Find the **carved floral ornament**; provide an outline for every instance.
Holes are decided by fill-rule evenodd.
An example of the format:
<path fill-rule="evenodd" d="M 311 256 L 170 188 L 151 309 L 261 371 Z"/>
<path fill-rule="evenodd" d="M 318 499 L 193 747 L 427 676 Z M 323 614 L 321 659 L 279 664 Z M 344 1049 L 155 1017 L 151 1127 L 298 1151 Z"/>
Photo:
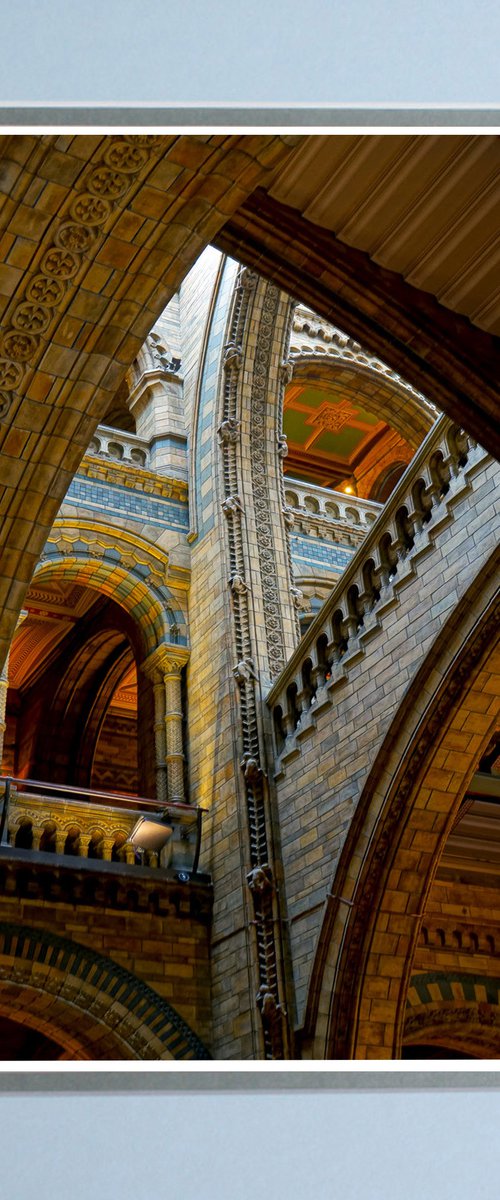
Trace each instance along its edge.
<path fill-rule="evenodd" d="M 68 201 L 67 209 L 53 236 L 53 244 L 43 251 L 34 276 L 26 285 L 24 299 L 16 305 L 10 319 L 10 328 L 3 331 L 0 342 L 0 419 L 7 416 L 16 392 L 21 390 L 25 366 L 33 358 L 40 346 L 40 339 L 46 332 L 57 310 L 64 303 L 70 282 L 84 265 L 84 255 L 88 255 L 103 234 L 103 226 L 114 214 L 118 201 L 123 199 L 137 176 L 146 166 L 152 154 L 161 149 L 161 138 L 152 136 L 146 142 L 143 137 L 126 136 L 114 140 L 105 147 L 101 162 L 93 164 L 84 179 L 82 191 Z"/>

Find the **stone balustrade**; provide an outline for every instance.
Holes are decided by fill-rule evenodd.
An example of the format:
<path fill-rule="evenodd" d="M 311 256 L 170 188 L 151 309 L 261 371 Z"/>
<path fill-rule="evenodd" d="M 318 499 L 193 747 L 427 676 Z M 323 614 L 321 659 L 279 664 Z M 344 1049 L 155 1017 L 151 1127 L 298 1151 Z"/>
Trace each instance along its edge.
<path fill-rule="evenodd" d="M 101 860 L 103 870 L 110 863 L 119 863 L 126 868 L 141 866 L 167 871 L 196 872 L 199 853 L 200 823 L 200 810 L 185 804 L 167 804 L 166 809 L 152 801 L 137 800 L 137 808 L 132 798 L 116 796 L 30 781 L 0 779 L 0 796 L 7 805 L 3 843 L 31 853 L 52 854 L 68 858 Z M 139 818 L 147 815 L 154 817 L 165 816 L 173 833 L 160 853 L 150 851 L 139 852 L 128 840 Z"/>
<path fill-rule="evenodd" d="M 149 443 L 135 434 L 123 432 L 101 424 L 94 434 L 87 450 L 87 454 L 129 466 L 147 468 L 150 458 Z"/>
<path fill-rule="evenodd" d="M 449 502 L 468 491 L 468 475 L 488 457 L 485 451 L 447 418 L 440 418 L 433 427 L 335 587 L 310 626 L 283 672 L 268 694 L 267 702 L 273 714 L 276 754 L 283 764 L 289 753 L 296 755 L 299 740 L 314 728 L 314 714 L 331 701 L 331 695 L 352 664 L 363 654 L 365 642 L 379 631 L 385 608 L 394 606 L 399 589 L 415 575 L 419 556 L 430 551 L 441 521 L 449 521 Z"/>
<path fill-rule="evenodd" d="M 382 508 L 379 503 L 318 486 L 304 483 L 286 476 L 284 481 L 286 510 L 290 527 L 298 526 L 306 531 L 309 525 L 314 526 L 325 522 L 329 532 L 339 525 L 354 530 L 357 534 L 364 535 L 375 522 Z"/>

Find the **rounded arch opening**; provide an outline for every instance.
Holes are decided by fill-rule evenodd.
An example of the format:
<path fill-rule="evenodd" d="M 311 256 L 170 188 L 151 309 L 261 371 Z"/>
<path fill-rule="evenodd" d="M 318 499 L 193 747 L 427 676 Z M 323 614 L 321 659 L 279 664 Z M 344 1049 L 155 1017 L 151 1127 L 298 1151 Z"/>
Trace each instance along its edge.
<path fill-rule="evenodd" d="M 53 1042 L 63 1053 L 56 1056 L 70 1059 L 117 1060 L 129 1059 L 156 1060 L 210 1059 L 207 1049 L 182 1017 L 147 984 L 110 959 L 73 941 L 34 927 L 0 922 L 0 1018 L 5 1016 Z"/>

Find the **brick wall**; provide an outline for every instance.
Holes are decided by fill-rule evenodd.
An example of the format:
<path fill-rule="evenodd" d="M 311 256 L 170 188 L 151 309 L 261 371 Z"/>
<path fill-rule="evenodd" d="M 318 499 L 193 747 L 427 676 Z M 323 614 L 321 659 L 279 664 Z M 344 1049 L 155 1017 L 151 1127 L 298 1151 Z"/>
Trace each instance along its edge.
<path fill-rule="evenodd" d="M 208 922 L 206 916 L 199 918 L 193 915 L 188 889 L 182 902 L 173 899 L 172 885 L 163 885 L 160 913 L 118 911 L 111 908 L 77 904 L 57 903 L 52 900 L 21 898 L 15 894 L 14 875 L 8 875 L 0 902 L 0 920 L 49 931 L 79 943 L 109 958 L 149 984 L 153 990 L 170 1003 L 206 1045 L 211 1041 L 211 1018 Z"/>
<path fill-rule="evenodd" d="M 103 723 L 97 743 L 93 762 L 91 782 L 92 788 L 137 793 L 139 789 L 137 754 L 137 723 L 134 716 L 127 717 L 108 712 Z"/>
<path fill-rule="evenodd" d="M 356 655 L 330 695 L 331 703 L 324 705 L 296 740 L 295 748 L 283 758 L 276 784 L 297 1003 L 297 1021 L 302 1022 L 307 995 L 308 980 L 328 892 L 335 889 L 333 882 L 343 845 L 371 766 L 404 697 L 411 691 L 412 680 L 460 598 L 481 575 L 496 544 L 498 467 L 490 462 L 482 467 L 473 481 L 473 495 L 466 493 L 454 504 L 450 520 L 443 522 L 397 595 L 397 600 L 382 617 L 382 629 L 367 642 L 363 653 Z"/>

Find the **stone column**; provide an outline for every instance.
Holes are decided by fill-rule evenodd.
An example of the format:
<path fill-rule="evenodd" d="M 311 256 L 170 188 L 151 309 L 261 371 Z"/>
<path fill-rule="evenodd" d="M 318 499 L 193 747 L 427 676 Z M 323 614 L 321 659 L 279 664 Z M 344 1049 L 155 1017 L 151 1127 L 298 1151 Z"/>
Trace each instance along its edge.
<path fill-rule="evenodd" d="M 6 707 L 8 684 L 8 672 L 9 656 L 8 654 L 5 663 L 0 675 L 0 768 L 3 758 L 3 746 L 6 727 Z"/>
<path fill-rule="evenodd" d="M 183 721 L 181 687 L 181 671 L 190 656 L 186 647 L 164 644 L 156 649 L 141 666 L 153 680 L 155 708 L 155 742 L 157 789 L 157 799 L 163 802 L 180 803 L 186 802 L 184 783 Z"/>
<path fill-rule="evenodd" d="M 10 649 L 0 675 L 0 773 L 3 759 L 3 751 L 4 739 L 6 728 L 6 714 L 7 694 L 9 683 L 9 665 Z M 27 610 L 22 610 L 18 619 L 15 632 L 16 633 L 25 619 L 28 615 Z"/>

